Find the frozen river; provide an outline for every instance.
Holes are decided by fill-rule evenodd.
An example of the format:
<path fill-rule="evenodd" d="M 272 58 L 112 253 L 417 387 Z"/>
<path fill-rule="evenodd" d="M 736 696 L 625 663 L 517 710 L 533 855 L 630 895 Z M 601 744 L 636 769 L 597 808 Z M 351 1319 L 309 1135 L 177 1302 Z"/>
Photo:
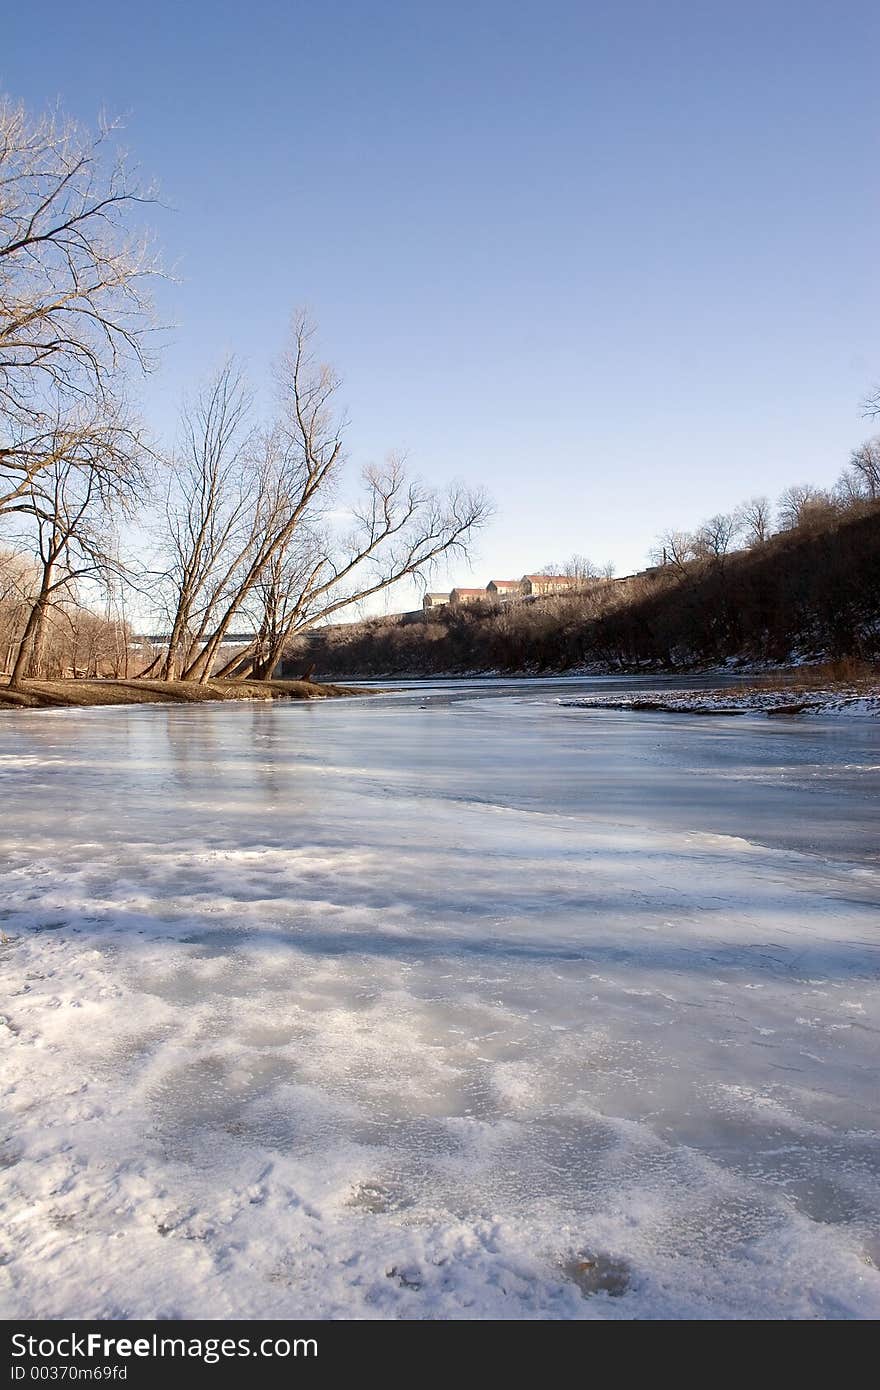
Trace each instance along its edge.
<path fill-rule="evenodd" d="M 0 1311 L 5 1317 L 880 1317 L 880 988 L 880 720 L 676 716 L 565 708 L 559 698 L 613 682 L 471 683 L 440 682 L 355 701 L 12 712 L 0 715 L 0 926 L 4 927 Z"/>

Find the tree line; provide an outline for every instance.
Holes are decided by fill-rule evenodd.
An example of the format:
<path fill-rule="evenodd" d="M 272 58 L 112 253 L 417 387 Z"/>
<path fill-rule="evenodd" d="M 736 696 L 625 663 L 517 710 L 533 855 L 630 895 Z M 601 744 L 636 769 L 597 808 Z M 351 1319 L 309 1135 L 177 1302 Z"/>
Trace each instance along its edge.
<path fill-rule="evenodd" d="M 136 379 L 155 366 L 160 340 L 152 290 L 163 269 L 150 241 L 138 228 L 141 210 L 156 194 L 114 149 L 115 126 L 87 130 L 55 113 L 35 117 L 8 99 L 1 99 L 0 118 L 0 612 L 7 672 L 13 685 L 57 670 L 101 667 L 100 658 L 62 660 L 64 644 L 85 600 L 123 617 L 103 620 L 117 643 L 119 628 L 131 648 L 124 612 L 133 604 L 159 614 L 167 638 L 137 674 L 202 683 L 214 675 L 265 678 L 293 636 L 409 576 L 423 574 L 444 554 L 464 553 L 492 510 L 483 491 L 458 484 L 439 492 L 412 476 L 402 455 L 365 469 L 350 496 L 346 419 L 339 406 L 340 379 L 318 356 L 315 327 L 303 312 L 294 316 L 290 339 L 277 364 L 274 415 L 261 419 L 243 369 L 234 359 L 223 363 L 182 411 L 178 441 L 169 449 L 157 442 L 134 406 Z M 224 663 L 223 641 L 241 626 L 253 635 L 247 647 Z M 150 543 L 128 554 L 139 526 Z"/>
<path fill-rule="evenodd" d="M 652 553 L 653 563 L 683 570 L 702 561 L 718 561 L 736 549 L 762 547 L 776 534 L 827 527 L 837 518 L 871 509 L 880 498 L 880 435 L 867 440 L 852 452 L 835 485 L 829 490 L 806 484 L 789 486 L 774 505 L 767 496 L 754 496 L 730 512 L 715 514 L 693 531 L 670 530 L 661 536 Z M 866 413 L 880 415 L 880 402 L 866 402 Z"/>
<path fill-rule="evenodd" d="M 799 487 L 785 491 L 776 509 L 761 499 L 723 517 L 715 517 L 693 532 L 669 532 L 658 540 L 651 569 L 614 580 L 581 558 L 553 569 L 582 578 L 575 591 L 535 599 L 485 600 L 469 605 L 322 629 L 293 644 L 291 670 L 308 663 L 322 675 L 422 675 L 496 671 L 541 673 L 579 668 L 681 670 L 734 660 L 776 662 L 845 657 L 875 663 L 880 657 L 880 495 L 875 468 L 880 456 L 876 440 L 856 452 L 867 473 L 850 461 L 839 485 L 829 492 Z M 752 509 L 761 521 L 759 536 L 745 514 Z"/>

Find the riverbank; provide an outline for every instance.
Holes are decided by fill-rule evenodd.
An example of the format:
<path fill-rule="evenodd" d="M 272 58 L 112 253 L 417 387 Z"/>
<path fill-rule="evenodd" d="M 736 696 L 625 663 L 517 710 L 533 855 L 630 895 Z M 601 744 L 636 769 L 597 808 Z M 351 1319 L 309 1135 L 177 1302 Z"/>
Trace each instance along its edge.
<path fill-rule="evenodd" d="M 330 699 L 376 693 L 359 687 L 292 680 L 248 681 L 212 680 L 204 684 L 137 679 L 120 680 L 110 679 L 70 680 L 27 681 L 21 689 L 12 690 L 7 683 L 0 684 L 0 708 L 51 708 L 69 706 L 80 707 L 158 703 L 169 704 L 245 700 L 271 700 L 280 699 L 309 700 Z"/>
<path fill-rule="evenodd" d="M 597 695 L 560 700 L 564 706 L 574 708 L 714 715 L 763 714 L 769 716 L 836 715 L 880 717 L 880 680 L 849 683 L 761 683 L 740 688 L 677 691 L 645 690 L 632 695 Z"/>
<path fill-rule="evenodd" d="M 293 642 L 287 654 L 293 675 L 311 667 L 315 673 L 344 679 L 354 671 L 377 680 L 416 672 L 429 679 L 454 673 L 464 678 L 492 668 L 504 675 L 526 666 L 531 674 L 584 672 L 587 666 L 668 672 L 699 666 L 740 668 L 755 664 L 815 662 L 845 653 L 878 662 L 880 653 L 880 501 L 852 513 L 830 511 L 824 521 L 776 534 L 762 545 L 716 557 L 663 566 L 609 583 L 598 581 L 578 591 L 494 601 L 488 594 L 466 603 L 315 628 Z"/>
<path fill-rule="evenodd" d="M 679 667 L 648 663 L 632 666 L 599 662 L 587 662 L 568 667 L 548 669 L 534 663 L 514 669 L 499 667 L 371 672 L 318 670 L 318 679 L 325 682 L 359 679 L 391 685 L 440 680 L 471 681 L 492 680 L 519 681 L 596 678 L 643 683 L 652 679 L 662 686 L 670 679 L 742 682 L 743 691 L 777 689 L 788 695 L 793 690 L 834 692 L 854 688 L 859 691 L 880 692 L 880 664 L 851 658 L 838 660 L 798 661 L 779 663 L 733 661 L 720 664 L 685 664 Z"/>

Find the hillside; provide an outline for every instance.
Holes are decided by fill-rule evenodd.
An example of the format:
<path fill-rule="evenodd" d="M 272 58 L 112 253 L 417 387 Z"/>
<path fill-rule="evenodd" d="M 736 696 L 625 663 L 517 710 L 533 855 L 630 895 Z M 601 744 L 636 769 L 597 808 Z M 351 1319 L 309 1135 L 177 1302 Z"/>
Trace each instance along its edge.
<path fill-rule="evenodd" d="M 478 672 L 565 671 L 581 668 L 684 670 L 737 659 L 746 662 L 784 662 L 855 657 L 870 661 L 880 660 L 880 504 L 872 502 L 838 517 L 779 533 L 755 548 L 658 568 L 627 579 L 592 581 L 575 593 L 544 598 L 486 602 L 321 629 L 300 638 L 290 650 L 283 672 L 292 676 L 312 665 L 319 677 L 357 677 Z"/>

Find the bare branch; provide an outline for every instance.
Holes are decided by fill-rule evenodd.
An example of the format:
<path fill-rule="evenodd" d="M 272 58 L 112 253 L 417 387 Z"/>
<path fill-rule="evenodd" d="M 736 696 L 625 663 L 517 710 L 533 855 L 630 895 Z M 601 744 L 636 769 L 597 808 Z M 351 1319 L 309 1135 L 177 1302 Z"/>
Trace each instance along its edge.
<path fill-rule="evenodd" d="M 129 231 L 133 212 L 142 204 L 156 201 L 152 190 L 142 187 L 124 159 L 109 149 L 113 125 L 90 132 L 53 114 L 34 119 L 7 99 L 0 99 L 0 411 L 18 417 L 44 405 L 47 393 L 72 399 L 97 399 L 115 392 L 115 376 L 127 362 L 146 370 L 151 358 L 146 344 L 154 322 L 147 284 L 160 269 L 146 239 Z"/>

